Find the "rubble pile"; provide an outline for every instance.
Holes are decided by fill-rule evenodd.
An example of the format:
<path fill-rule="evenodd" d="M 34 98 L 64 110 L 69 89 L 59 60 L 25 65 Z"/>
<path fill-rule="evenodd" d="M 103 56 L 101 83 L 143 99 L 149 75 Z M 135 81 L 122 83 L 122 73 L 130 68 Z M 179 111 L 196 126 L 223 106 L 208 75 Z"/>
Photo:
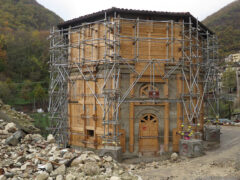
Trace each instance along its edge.
<path fill-rule="evenodd" d="M 13 123 L 8 123 L 0 119 L 0 180 L 27 180 L 31 179 L 42 180 L 105 180 L 139 180 L 141 178 L 131 173 L 124 167 L 118 163 L 109 156 L 100 157 L 91 151 L 83 151 L 67 148 L 63 149 L 58 147 L 52 135 L 49 135 L 46 141 L 40 134 L 28 134 L 20 129 Z"/>
<path fill-rule="evenodd" d="M 0 119 L 3 119 L 8 122 L 13 122 L 18 128 L 27 133 L 32 133 L 32 134 L 36 133 L 40 133 L 40 130 L 34 126 L 34 119 L 33 119 L 29 116 L 28 115 L 23 113 L 24 112 L 19 112 L 12 109 L 10 105 L 5 105 L 0 98 Z"/>

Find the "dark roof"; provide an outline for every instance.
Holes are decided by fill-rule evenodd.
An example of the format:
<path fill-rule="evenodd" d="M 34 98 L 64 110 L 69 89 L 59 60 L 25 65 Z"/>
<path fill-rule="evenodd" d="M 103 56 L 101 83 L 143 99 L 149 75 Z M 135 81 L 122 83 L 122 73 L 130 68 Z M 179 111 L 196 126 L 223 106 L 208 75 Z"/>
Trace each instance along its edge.
<path fill-rule="evenodd" d="M 90 14 L 78 17 L 71 20 L 69 20 L 59 24 L 58 27 L 59 29 L 63 28 L 67 28 L 70 26 L 75 26 L 79 25 L 83 23 L 91 22 L 104 19 L 105 17 L 105 13 L 109 16 L 114 16 L 116 13 L 116 16 L 120 15 L 120 17 L 127 18 L 133 18 L 157 20 L 177 20 L 184 19 L 186 23 L 187 22 L 189 21 L 189 17 L 191 17 L 192 23 L 196 24 L 198 20 L 188 12 L 168 12 L 156 11 L 138 10 L 128 9 L 118 8 L 112 7 L 112 8 L 100 11 Z M 214 33 L 213 32 L 200 22 L 198 22 L 201 27 L 205 30 L 207 30 L 212 34 Z"/>

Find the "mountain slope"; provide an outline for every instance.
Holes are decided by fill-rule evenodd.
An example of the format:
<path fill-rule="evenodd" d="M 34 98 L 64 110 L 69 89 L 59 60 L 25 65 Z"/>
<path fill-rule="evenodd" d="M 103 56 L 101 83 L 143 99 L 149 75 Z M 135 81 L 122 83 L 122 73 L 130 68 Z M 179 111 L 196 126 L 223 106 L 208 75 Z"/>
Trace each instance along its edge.
<path fill-rule="evenodd" d="M 48 63 L 49 59 L 49 42 L 47 39 L 50 27 L 63 21 L 58 15 L 45 8 L 34 0 L 0 0 L 0 97 L 5 103 L 10 104 L 16 107 L 16 105 L 30 105 L 32 104 L 43 107 L 48 101 L 47 93 L 49 81 Z"/>
<path fill-rule="evenodd" d="M 28 30 L 26 31 L 33 30 L 49 30 L 50 26 L 55 25 L 58 23 L 63 21 L 60 17 L 51 11 L 45 8 L 34 0 L 0 0 L 0 27 L 9 27 L 10 29 L 17 30 Z"/>
<path fill-rule="evenodd" d="M 215 32 L 219 39 L 220 51 L 220 55 L 223 57 L 228 55 L 232 53 L 236 53 L 236 52 L 240 51 L 240 0 L 236 0 L 218 11 L 215 13 L 207 17 L 203 22 L 208 27 Z"/>

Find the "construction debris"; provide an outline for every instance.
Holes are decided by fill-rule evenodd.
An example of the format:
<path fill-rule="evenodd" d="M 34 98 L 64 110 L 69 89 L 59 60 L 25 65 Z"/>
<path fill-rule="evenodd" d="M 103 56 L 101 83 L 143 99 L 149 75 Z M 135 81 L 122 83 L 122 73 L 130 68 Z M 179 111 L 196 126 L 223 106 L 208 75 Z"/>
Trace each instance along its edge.
<path fill-rule="evenodd" d="M 17 128 L 25 132 L 26 133 L 34 134 L 35 133 L 40 133 L 40 130 L 34 126 L 34 119 L 33 119 L 29 116 L 28 115 L 23 113 L 24 112 L 19 112 L 12 109 L 10 105 L 7 105 L 3 104 L 2 100 L 0 98 L 0 119 L 2 119 L 5 121 L 11 123 L 7 126 L 5 130 L 10 131 L 15 131 L 16 129 Z M 0 130 L 0 136 L 2 132 Z"/>
<path fill-rule="evenodd" d="M 62 149 L 58 147 L 52 135 L 49 135 L 46 141 L 40 134 L 26 134 L 22 131 L 18 129 L 14 123 L 8 123 L 0 119 L 0 179 L 3 180 L 9 179 L 14 180 L 20 179 L 21 180 L 27 179 L 46 180 L 56 179 L 57 180 L 82 180 L 86 179 L 91 180 L 104 180 L 108 179 L 113 180 L 135 180 L 142 179 L 128 171 L 128 169 L 118 163 L 109 156 L 100 157 L 91 151 L 82 151 L 68 148 Z"/>

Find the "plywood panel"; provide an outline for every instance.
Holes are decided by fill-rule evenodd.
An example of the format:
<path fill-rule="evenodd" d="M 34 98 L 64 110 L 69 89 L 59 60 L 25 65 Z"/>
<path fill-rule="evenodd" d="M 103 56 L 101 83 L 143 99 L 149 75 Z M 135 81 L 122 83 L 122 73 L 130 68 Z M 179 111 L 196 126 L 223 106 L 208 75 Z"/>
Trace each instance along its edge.
<path fill-rule="evenodd" d="M 102 109 L 100 105 L 97 105 L 97 119 L 96 126 L 102 128 L 103 127 L 102 123 L 103 113 Z"/>
<path fill-rule="evenodd" d="M 83 143 L 84 139 L 83 133 L 79 132 L 72 132 L 70 135 L 71 139 L 70 137 L 70 141 L 71 145 L 79 146 L 83 146 L 86 144 Z"/>
<path fill-rule="evenodd" d="M 83 126 L 84 122 L 82 118 L 81 119 L 81 115 L 83 112 L 83 108 L 81 104 L 79 104 L 71 103 L 70 105 L 69 103 L 69 107 L 71 110 L 71 114 L 69 114 L 69 116 L 71 120 L 71 128 L 69 129 L 80 130 L 81 130 Z"/>
<path fill-rule="evenodd" d="M 172 131 L 173 135 L 172 133 L 173 139 L 173 151 L 175 152 L 179 152 L 179 145 L 180 135 L 178 135 L 177 127 L 176 129 L 175 127 Z"/>
<path fill-rule="evenodd" d="M 120 137 L 120 144 L 122 148 L 122 150 L 123 154 L 126 150 L 126 133 L 124 129 L 120 129 L 119 132 L 121 134 Z"/>

